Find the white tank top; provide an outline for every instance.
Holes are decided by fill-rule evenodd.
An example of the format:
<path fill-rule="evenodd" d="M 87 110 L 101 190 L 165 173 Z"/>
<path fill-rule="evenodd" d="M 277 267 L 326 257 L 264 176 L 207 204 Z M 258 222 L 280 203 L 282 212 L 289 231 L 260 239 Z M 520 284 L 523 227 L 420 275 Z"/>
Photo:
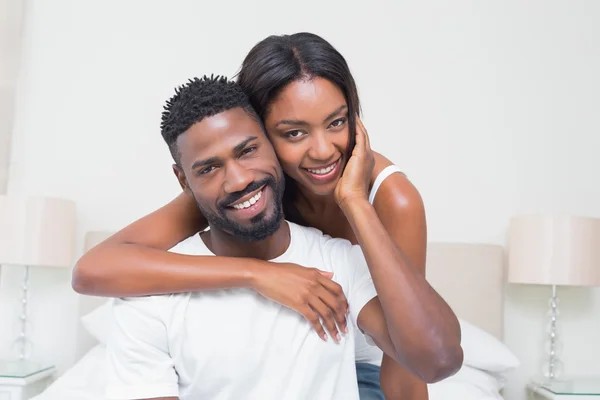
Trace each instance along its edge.
<path fill-rule="evenodd" d="M 371 339 L 367 339 L 363 333 L 358 328 L 355 331 L 355 359 L 357 363 L 368 363 L 380 366 L 382 361 L 383 353 L 375 344 Z M 382 170 L 375 179 L 369 195 L 369 201 L 372 205 L 373 203 L 377 192 L 381 184 L 387 177 L 396 172 L 403 173 L 396 165 L 390 165 Z"/>

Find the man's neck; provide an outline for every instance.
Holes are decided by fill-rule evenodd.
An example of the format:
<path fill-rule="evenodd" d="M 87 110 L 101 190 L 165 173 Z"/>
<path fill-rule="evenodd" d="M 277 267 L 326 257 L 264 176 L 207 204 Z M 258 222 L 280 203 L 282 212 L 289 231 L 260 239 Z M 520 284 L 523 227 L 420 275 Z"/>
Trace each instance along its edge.
<path fill-rule="evenodd" d="M 245 257 L 266 260 L 271 260 L 283 254 L 288 248 L 290 244 L 290 227 L 284 219 L 275 233 L 264 240 L 258 241 L 249 241 L 238 238 L 215 228 L 201 234 L 201 238 L 209 249 L 217 256 L 238 257 Z"/>

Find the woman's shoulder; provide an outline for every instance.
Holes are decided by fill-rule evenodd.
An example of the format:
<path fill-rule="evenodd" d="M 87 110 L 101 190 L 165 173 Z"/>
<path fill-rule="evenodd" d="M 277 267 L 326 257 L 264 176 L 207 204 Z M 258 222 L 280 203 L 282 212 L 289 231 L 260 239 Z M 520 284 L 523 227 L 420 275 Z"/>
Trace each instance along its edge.
<path fill-rule="evenodd" d="M 390 160 L 383 155 L 377 152 L 373 151 L 375 162 L 371 180 L 371 187 L 375 182 L 385 170 L 393 169 L 397 170 L 393 172 L 396 172 L 404 178 L 407 179 L 407 178 L 402 169 L 395 164 Z"/>
<path fill-rule="evenodd" d="M 375 164 L 371 180 L 371 186 L 369 199 L 376 209 L 384 208 L 409 209 L 414 207 L 421 208 L 423 204 L 421 196 L 418 190 L 401 168 L 396 165 L 383 155 L 374 151 Z"/>

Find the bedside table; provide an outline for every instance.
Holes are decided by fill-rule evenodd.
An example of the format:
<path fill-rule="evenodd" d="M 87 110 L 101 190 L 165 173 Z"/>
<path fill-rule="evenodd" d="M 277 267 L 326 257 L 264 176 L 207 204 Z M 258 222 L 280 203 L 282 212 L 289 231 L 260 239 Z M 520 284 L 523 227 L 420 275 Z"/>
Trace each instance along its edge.
<path fill-rule="evenodd" d="M 526 386 L 529 394 L 529 398 L 533 399 L 556 400 L 572 400 L 595 399 L 600 400 L 600 377 L 582 377 L 578 378 L 570 378 L 558 379 L 551 382 L 537 381 L 532 381 Z"/>
<path fill-rule="evenodd" d="M 52 376 L 56 369 L 52 366 L 42 365 L 32 362 L 25 362 L 13 361 L 15 362 L 0 361 L 0 400 L 27 400 L 34 396 L 39 394 L 49 385 Z"/>

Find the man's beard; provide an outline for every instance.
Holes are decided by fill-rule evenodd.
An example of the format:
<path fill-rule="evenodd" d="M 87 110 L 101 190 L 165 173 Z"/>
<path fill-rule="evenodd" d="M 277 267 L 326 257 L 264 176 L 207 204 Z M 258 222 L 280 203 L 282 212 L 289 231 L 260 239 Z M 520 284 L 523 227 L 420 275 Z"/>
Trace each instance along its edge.
<path fill-rule="evenodd" d="M 253 182 L 246 187 L 243 191 L 233 193 L 217 205 L 217 212 L 210 211 L 201 206 L 199 202 L 196 200 L 198 207 L 203 215 L 211 226 L 244 241 L 260 241 L 265 239 L 274 234 L 280 226 L 283 219 L 282 199 L 285 187 L 285 183 L 283 179 L 278 184 L 274 178 L 269 176 L 262 180 Z M 238 200 L 250 193 L 258 189 L 263 186 L 270 187 L 273 194 L 273 208 L 271 215 L 267 215 L 270 210 L 269 204 L 265 204 L 264 210 L 250 219 L 251 224 L 248 226 L 241 225 L 227 217 L 227 206 L 231 204 L 235 204 Z"/>

